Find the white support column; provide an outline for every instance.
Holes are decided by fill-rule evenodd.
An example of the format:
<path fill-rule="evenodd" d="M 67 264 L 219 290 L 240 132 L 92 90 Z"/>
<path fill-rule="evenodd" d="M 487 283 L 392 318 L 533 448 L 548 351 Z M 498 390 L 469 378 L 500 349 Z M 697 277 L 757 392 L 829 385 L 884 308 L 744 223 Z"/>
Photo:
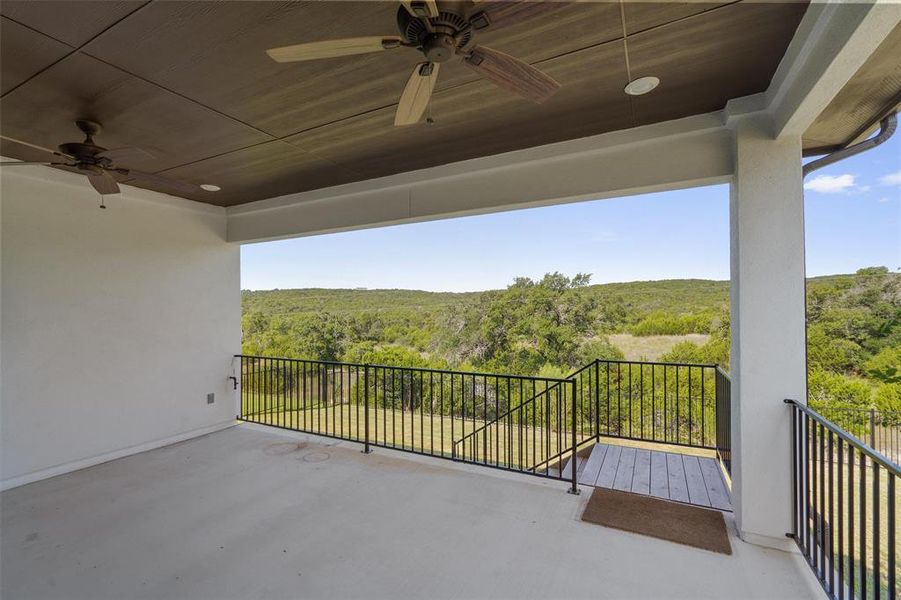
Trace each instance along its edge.
<path fill-rule="evenodd" d="M 731 189 L 730 208 L 731 249 L 732 395 L 733 491 L 736 519 L 742 539 L 748 542 L 787 549 L 791 547 L 785 535 L 791 528 L 790 414 L 782 399 L 789 397 L 806 402 L 805 280 L 803 194 L 801 164 L 801 144 L 799 136 L 773 139 L 770 119 L 760 115 L 740 119 L 735 125 L 735 174 Z"/>

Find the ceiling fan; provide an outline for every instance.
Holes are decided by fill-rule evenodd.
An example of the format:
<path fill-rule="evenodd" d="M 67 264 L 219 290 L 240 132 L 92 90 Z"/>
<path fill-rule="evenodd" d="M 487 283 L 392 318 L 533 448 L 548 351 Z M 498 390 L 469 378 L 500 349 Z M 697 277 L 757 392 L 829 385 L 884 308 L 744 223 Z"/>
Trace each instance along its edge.
<path fill-rule="evenodd" d="M 538 103 L 548 100 L 561 85 L 546 74 L 525 62 L 499 51 L 474 44 L 475 33 L 479 30 L 501 26 L 555 9 L 554 2 L 540 2 L 525 0 L 491 3 L 482 8 L 477 1 L 464 2 L 442 1 L 440 8 L 436 0 L 402 0 L 396 17 L 400 35 L 350 38 L 306 43 L 267 50 L 267 54 L 276 62 L 295 62 L 369 53 L 402 48 L 412 48 L 422 53 L 426 60 L 415 65 L 399 100 L 394 124 L 398 126 L 418 123 L 428 105 L 435 85 L 441 64 L 462 55 L 464 64 L 497 85 Z"/>
<path fill-rule="evenodd" d="M 119 186 L 112 174 L 117 174 L 167 188 L 177 193 L 185 194 L 196 193 L 203 189 L 199 186 L 179 181 L 155 174 L 140 171 L 120 166 L 118 162 L 152 158 L 151 154 L 139 148 L 129 147 L 108 150 L 95 144 L 93 138 L 101 129 L 101 124 L 88 120 L 79 120 L 74 123 L 86 136 L 83 142 L 62 143 L 54 150 L 5 136 L 0 138 L 46 152 L 61 159 L 49 161 L 1 162 L 0 166 L 32 165 L 61 166 L 74 168 L 86 175 L 90 183 L 100 195 L 116 194 L 120 192 Z"/>

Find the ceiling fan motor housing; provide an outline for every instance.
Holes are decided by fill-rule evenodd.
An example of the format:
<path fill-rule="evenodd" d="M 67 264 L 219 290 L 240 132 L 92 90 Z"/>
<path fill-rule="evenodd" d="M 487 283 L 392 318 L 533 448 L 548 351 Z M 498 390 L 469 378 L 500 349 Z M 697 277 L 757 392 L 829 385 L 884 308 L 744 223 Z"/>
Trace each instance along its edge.
<path fill-rule="evenodd" d="M 438 16 L 429 19 L 413 17 L 405 8 L 400 7 L 397 14 L 398 28 L 405 43 L 415 46 L 420 49 L 429 61 L 438 63 L 447 61 L 454 57 L 458 50 L 468 45 L 472 39 L 472 27 L 466 19 L 456 13 L 447 11 L 441 11 Z"/>
<path fill-rule="evenodd" d="M 65 143 L 57 146 L 62 153 L 67 154 L 81 161 L 92 161 L 96 155 L 106 150 L 105 148 L 89 143 L 71 142 L 73 143 Z M 96 159 L 97 162 L 103 159 Z"/>
<path fill-rule="evenodd" d="M 74 142 L 61 144 L 57 147 L 61 152 L 75 158 L 78 161 L 80 169 L 82 164 L 89 166 L 97 164 L 106 165 L 110 163 L 109 159 L 95 157 L 107 149 L 93 143 L 93 136 L 98 134 L 102 128 L 100 124 L 94 121 L 82 119 L 76 121 L 76 125 L 86 136 L 84 142 Z"/>

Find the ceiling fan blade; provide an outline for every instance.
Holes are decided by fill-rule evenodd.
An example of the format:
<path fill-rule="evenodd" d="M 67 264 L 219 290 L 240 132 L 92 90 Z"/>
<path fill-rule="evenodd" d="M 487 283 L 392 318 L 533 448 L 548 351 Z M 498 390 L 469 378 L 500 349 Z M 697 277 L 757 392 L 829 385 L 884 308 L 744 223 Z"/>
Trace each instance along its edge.
<path fill-rule="evenodd" d="M 411 125 L 419 122 L 428 105 L 437 80 L 440 64 L 438 63 L 423 62 L 415 66 L 400 98 L 397 109 L 394 122 L 395 126 Z"/>
<path fill-rule="evenodd" d="M 136 147 L 126 147 L 114 149 L 106 150 L 96 155 L 101 158 L 107 158 L 114 163 L 123 162 L 146 160 L 154 158 L 152 154 L 146 151 Z"/>
<path fill-rule="evenodd" d="M 28 165 L 36 165 L 53 166 L 62 164 L 64 163 L 53 163 L 42 161 L 9 161 L 5 162 L 0 162 L 0 166 Z"/>
<path fill-rule="evenodd" d="M 478 0 L 474 0 L 474 8 L 470 15 L 470 19 L 474 28 L 478 30 L 489 26 L 496 27 L 514 24 L 534 17 L 546 15 L 555 11 L 567 8 L 569 3 L 565 2 L 530 0 L 509 0 L 482 2 Z"/>
<path fill-rule="evenodd" d="M 559 90 L 560 84 L 552 78 L 536 68 L 516 58 L 501 52 L 481 46 L 476 46 L 465 60 L 467 65 L 497 85 L 538 103 L 544 102 Z"/>
<path fill-rule="evenodd" d="M 185 194 L 199 193 L 203 191 L 199 186 L 169 178 L 161 175 L 128 169 L 116 169 L 116 172 L 139 180 L 147 183 L 162 186 L 178 193 Z"/>
<path fill-rule="evenodd" d="M 401 0 L 401 4 L 406 8 L 409 13 L 415 17 L 422 18 L 438 17 L 439 11 L 436 0 Z"/>
<path fill-rule="evenodd" d="M 99 194 L 104 195 L 115 194 L 120 192 L 119 186 L 114 178 L 107 172 L 102 170 L 101 170 L 95 171 L 87 172 L 87 176 L 90 183 Z"/>
<path fill-rule="evenodd" d="M 401 38 L 397 36 L 376 36 L 374 37 L 363 37 L 313 42 L 271 49 L 265 51 L 274 60 L 281 63 L 312 60 L 377 52 L 401 46 Z"/>
<path fill-rule="evenodd" d="M 14 138 L 2 135 L 0 135 L 0 139 L 25 146 L 34 149 L 43 151 L 54 155 L 61 156 L 65 156 L 69 158 L 74 158 L 69 155 L 61 152 L 57 150 L 55 150 Z"/>

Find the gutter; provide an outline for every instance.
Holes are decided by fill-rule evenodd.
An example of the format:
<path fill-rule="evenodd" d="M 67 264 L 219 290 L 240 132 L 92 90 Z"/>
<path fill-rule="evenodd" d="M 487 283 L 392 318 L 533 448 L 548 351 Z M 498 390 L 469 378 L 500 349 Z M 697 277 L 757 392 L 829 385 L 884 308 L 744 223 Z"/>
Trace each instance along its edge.
<path fill-rule="evenodd" d="M 802 171 L 804 177 L 816 170 L 850 157 L 865 152 L 882 144 L 892 137 L 896 130 L 897 126 L 897 113 L 891 113 L 883 118 L 880 123 L 880 130 L 878 134 L 857 144 L 842 148 L 804 165 Z"/>

